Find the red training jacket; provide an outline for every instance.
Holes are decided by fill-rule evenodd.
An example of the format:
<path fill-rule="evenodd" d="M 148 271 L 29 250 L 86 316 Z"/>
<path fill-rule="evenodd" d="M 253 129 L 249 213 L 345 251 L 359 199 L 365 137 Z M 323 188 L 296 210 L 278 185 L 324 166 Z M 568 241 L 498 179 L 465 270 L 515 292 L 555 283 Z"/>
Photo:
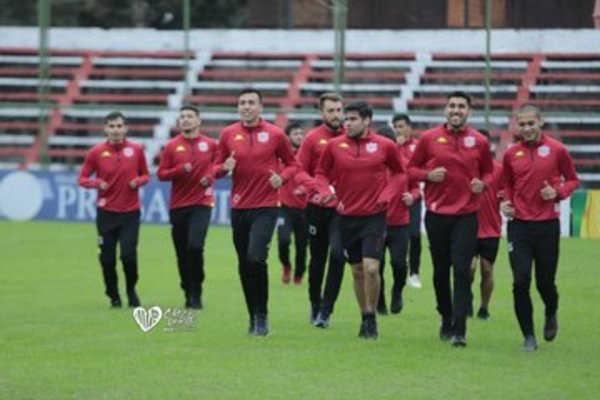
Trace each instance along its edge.
<path fill-rule="evenodd" d="M 413 198 L 413 204 L 421 199 L 421 193 L 418 182 L 409 178 L 407 173 L 395 174 L 388 173 L 388 180 L 398 179 L 397 185 L 394 189 L 391 199 L 388 206 L 386 218 L 386 224 L 389 226 L 395 226 L 406 225 L 410 223 L 410 206 L 407 206 L 402 199 L 402 193 L 409 192 Z M 405 154 L 401 146 L 397 146 L 397 150 L 403 160 L 404 166 L 409 162 L 404 155 Z"/>
<path fill-rule="evenodd" d="M 407 138 L 407 139 L 404 143 L 400 145 L 401 150 L 402 148 L 403 154 L 407 160 L 410 160 L 416 148 L 417 142 L 418 144 L 418 139 L 415 138 L 411 136 Z"/>
<path fill-rule="evenodd" d="M 501 229 L 502 221 L 500 211 L 500 202 L 503 196 L 503 183 L 502 166 L 500 162 L 494 160 L 494 169 L 492 174 L 489 174 L 485 180 L 485 187 L 480 198 L 480 207 L 477 213 L 478 221 L 478 239 L 489 238 L 496 238 L 501 236 Z"/>
<path fill-rule="evenodd" d="M 337 204 L 336 197 L 325 205 L 321 204 L 321 198 L 314 179 L 319 161 L 326 146 L 332 139 L 345 135 L 345 128 L 342 126 L 339 131 L 333 131 L 324 123 L 307 132 L 298 152 L 297 158 L 301 173 L 297 174 L 295 179 L 310 192 L 308 196 L 308 202 L 312 204 L 329 208 L 334 208 Z"/>
<path fill-rule="evenodd" d="M 492 157 L 487 139 L 472 127 L 465 127 L 459 132 L 450 131 L 444 124 L 423 132 L 412 157 L 409 162 L 409 175 L 413 179 L 425 182 L 425 203 L 428 210 L 436 213 L 448 215 L 462 215 L 477 211 L 479 207 L 479 195 L 472 192 L 471 187 L 471 181 L 474 177 L 485 181 L 485 176 L 493 171 Z M 442 182 L 431 182 L 426 180 L 428 172 L 438 167 L 445 167 L 447 171 L 445 178 Z"/>
<path fill-rule="evenodd" d="M 281 204 L 287 207 L 301 209 L 305 209 L 307 202 L 306 189 L 297 183 L 296 179 L 289 179 L 279 190 L 279 198 Z M 303 194 L 296 194 L 296 191 L 299 191 Z M 297 157 L 297 149 L 295 153 Z"/>
<path fill-rule="evenodd" d="M 391 197 L 391 190 L 384 191 L 387 184 L 388 169 L 395 173 L 401 173 L 405 171 L 401 157 L 394 143 L 386 138 L 370 131 L 365 138 L 350 138 L 346 135 L 331 140 L 326 146 L 316 171 L 316 178 L 321 189 L 321 197 L 331 193 L 328 189 L 329 185 L 333 185 L 338 200 L 337 211 L 340 215 L 366 216 L 385 211 Z"/>
<path fill-rule="evenodd" d="M 542 134 L 537 142 L 530 144 L 518 142 L 507 150 L 503 158 L 503 172 L 505 183 L 505 198 L 513 203 L 515 210 L 514 217 L 521 220 L 536 221 L 550 220 L 558 218 L 560 214 L 560 200 L 567 198 L 580 184 L 572 159 L 564 145 L 558 141 Z M 540 192 L 544 186 L 546 181 L 558 192 L 555 200 L 547 201 L 542 198 Z"/>
<path fill-rule="evenodd" d="M 81 187 L 98 189 L 97 207 L 108 211 L 119 212 L 128 212 L 140 209 L 139 193 L 138 188 L 146 184 L 149 180 L 149 173 L 142 146 L 125 139 L 122 143 L 112 144 L 106 141 L 92 147 L 87 154 L 79 175 L 78 182 Z M 98 187 L 103 180 L 108 184 L 107 190 L 102 190 Z M 137 184 L 135 189 L 131 187 L 130 183 L 135 180 Z M 91 178 L 92 174 L 96 176 Z"/>
<path fill-rule="evenodd" d="M 245 127 L 241 122 L 237 122 L 224 128 L 219 139 L 216 165 L 217 169 L 221 167 L 223 163 L 233 151 L 236 164 L 232 174 L 231 205 L 233 209 L 250 209 L 264 207 L 275 207 L 279 206 L 278 191 L 269 185 L 269 179 L 272 173 L 280 170 L 280 159 L 285 168 L 280 174 L 285 183 L 296 173 L 298 167 L 288 139 L 284 132 L 276 126 L 263 120 L 255 127 Z"/>
<path fill-rule="evenodd" d="M 186 138 L 181 132 L 167 143 L 162 153 L 157 174 L 160 181 L 172 181 L 171 187 L 170 208 L 174 209 L 193 205 L 214 206 L 214 191 L 213 187 L 214 175 L 213 166 L 216 156 L 216 140 L 200 134 L 197 138 Z M 210 186 L 201 186 L 200 181 L 204 176 L 208 176 L 210 180 Z M 193 166 L 191 172 L 186 172 L 184 166 L 187 162 Z"/>

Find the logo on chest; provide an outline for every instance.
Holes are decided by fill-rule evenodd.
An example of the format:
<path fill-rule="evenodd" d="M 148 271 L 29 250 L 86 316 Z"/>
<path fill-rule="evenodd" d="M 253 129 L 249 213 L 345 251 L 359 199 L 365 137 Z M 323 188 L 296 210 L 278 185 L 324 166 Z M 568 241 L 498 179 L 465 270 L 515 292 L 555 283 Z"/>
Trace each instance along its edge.
<path fill-rule="evenodd" d="M 129 158 L 133 156 L 134 155 L 134 151 L 133 148 L 129 147 L 127 147 L 123 149 L 123 154 L 124 156 Z"/>
<path fill-rule="evenodd" d="M 373 142 L 370 142 L 366 144 L 365 148 L 368 154 L 369 153 L 374 153 L 377 151 L 378 147 L 377 143 Z"/>
<path fill-rule="evenodd" d="M 550 156 L 550 149 L 547 145 L 543 145 L 538 148 L 538 155 L 541 157 L 547 157 L 549 154 Z"/>
<path fill-rule="evenodd" d="M 259 132 L 257 136 L 259 142 L 261 143 L 265 143 L 269 141 L 269 133 L 265 131 L 261 131 L 263 132 Z"/>
<path fill-rule="evenodd" d="M 209 147 L 207 142 L 202 141 L 198 143 L 198 147 L 199 151 L 203 152 L 207 152 Z"/>
<path fill-rule="evenodd" d="M 464 138 L 463 142 L 465 147 L 470 148 L 474 147 L 476 143 L 475 137 L 471 136 L 468 136 Z"/>

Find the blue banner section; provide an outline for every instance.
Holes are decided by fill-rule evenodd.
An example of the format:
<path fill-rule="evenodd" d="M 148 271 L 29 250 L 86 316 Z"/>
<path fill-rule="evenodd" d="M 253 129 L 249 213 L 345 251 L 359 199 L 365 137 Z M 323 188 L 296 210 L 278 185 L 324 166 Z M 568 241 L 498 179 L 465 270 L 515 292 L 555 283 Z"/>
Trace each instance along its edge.
<path fill-rule="evenodd" d="M 19 171 L 11 170 L 0 170 L 0 219 L 23 220 L 95 221 L 96 213 L 95 203 L 97 194 L 96 190 L 85 189 L 77 185 L 77 174 L 72 172 Z M 151 181 L 140 190 L 142 205 L 142 221 L 148 223 L 169 223 L 169 213 L 170 184 L 158 181 L 155 175 L 151 175 Z M 217 180 L 215 188 L 215 204 L 212 215 L 212 224 L 230 225 L 230 212 L 229 201 L 231 182 L 229 178 Z"/>

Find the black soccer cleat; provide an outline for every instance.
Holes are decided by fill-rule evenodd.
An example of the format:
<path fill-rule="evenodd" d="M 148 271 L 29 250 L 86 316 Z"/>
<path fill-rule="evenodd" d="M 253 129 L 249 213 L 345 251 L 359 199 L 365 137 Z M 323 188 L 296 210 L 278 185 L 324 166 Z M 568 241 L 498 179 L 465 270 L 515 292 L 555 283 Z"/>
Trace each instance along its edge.
<path fill-rule="evenodd" d="M 557 315 L 555 314 L 556 315 L 546 317 L 544 326 L 543 331 L 544 339 L 547 341 L 553 341 L 555 338 L 557 334 L 559 328 L 558 324 Z"/>

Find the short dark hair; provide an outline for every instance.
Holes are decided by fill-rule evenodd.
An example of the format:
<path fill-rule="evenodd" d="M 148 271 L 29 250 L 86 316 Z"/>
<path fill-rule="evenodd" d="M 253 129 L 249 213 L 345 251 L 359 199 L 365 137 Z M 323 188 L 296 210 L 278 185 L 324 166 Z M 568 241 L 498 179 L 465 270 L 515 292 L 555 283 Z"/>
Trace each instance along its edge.
<path fill-rule="evenodd" d="M 380 125 L 382 126 L 378 126 L 376 130 L 377 134 L 378 134 L 387 138 L 393 141 L 394 142 L 396 142 L 397 138 L 395 131 L 387 125 Z"/>
<path fill-rule="evenodd" d="M 357 100 L 346 105 L 344 109 L 344 113 L 351 112 L 357 112 L 362 119 L 369 118 L 372 120 L 373 116 L 373 110 L 371 106 L 365 101 L 361 100 Z"/>
<path fill-rule="evenodd" d="M 471 98 L 468 94 L 463 91 L 455 91 L 447 95 L 447 100 L 454 97 L 458 98 L 462 98 L 465 99 L 469 107 L 471 107 L 472 102 Z"/>
<path fill-rule="evenodd" d="M 250 87 L 245 87 L 247 88 L 244 88 L 238 92 L 238 98 L 245 94 L 249 94 L 253 93 L 257 95 L 259 99 L 259 101 L 262 105 L 263 99 L 262 93 L 258 90 L 258 89 Z"/>
<path fill-rule="evenodd" d="M 188 104 L 184 104 L 186 105 L 182 105 L 179 110 L 181 113 L 181 111 L 188 110 L 192 111 L 198 116 L 200 115 L 200 111 L 199 111 L 198 107 Z"/>
<path fill-rule="evenodd" d="M 323 109 L 322 108 L 326 100 L 327 101 L 339 102 L 343 103 L 343 97 L 339 94 L 331 92 L 327 92 L 322 94 L 321 94 L 319 98 L 319 109 Z"/>
<path fill-rule="evenodd" d="M 288 123 L 289 124 L 285 127 L 284 131 L 287 136 L 289 136 L 293 130 L 299 129 L 303 129 L 303 128 L 302 124 L 298 121 L 292 121 Z"/>
<path fill-rule="evenodd" d="M 106 115 L 105 119 L 105 123 L 121 118 L 126 125 L 127 121 L 126 118 L 122 112 L 118 111 L 113 111 Z"/>
<path fill-rule="evenodd" d="M 405 121 L 408 125 L 412 125 L 411 119 L 410 118 L 407 114 L 401 113 L 397 114 L 394 114 L 392 118 L 392 124 L 396 123 L 396 122 L 401 120 Z"/>

